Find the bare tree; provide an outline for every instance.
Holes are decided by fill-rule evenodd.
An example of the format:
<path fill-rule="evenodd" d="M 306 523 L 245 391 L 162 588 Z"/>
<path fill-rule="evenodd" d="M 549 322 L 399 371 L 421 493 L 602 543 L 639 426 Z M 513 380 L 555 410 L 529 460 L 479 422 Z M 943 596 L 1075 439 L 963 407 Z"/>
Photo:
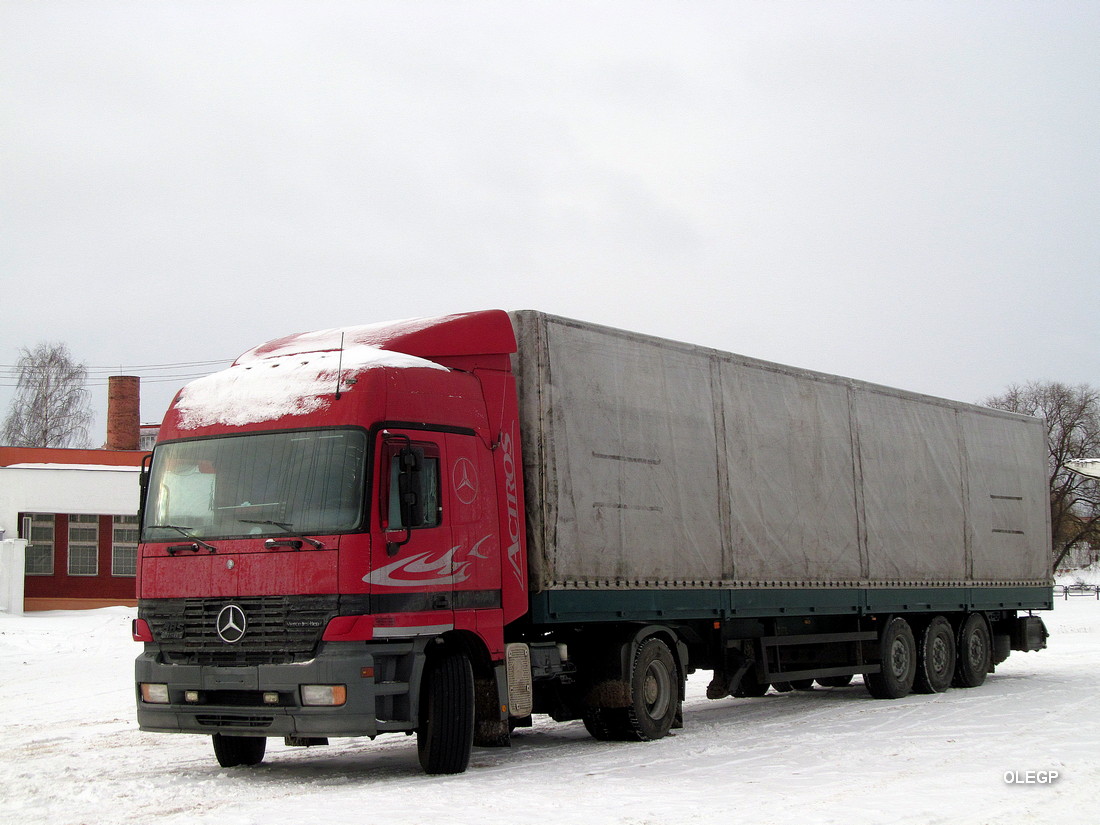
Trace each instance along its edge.
<path fill-rule="evenodd" d="M 88 429 L 93 417 L 85 387 L 87 372 L 85 365 L 74 361 L 64 343 L 41 343 L 32 350 L 22 346 L 16 368 L 18 376 L 15 396 L 3 427 L 3 443 L 12 446 L 47 447 L 81 447 L 88 445 Z"/>
<path fill-rule="evenodd" d="M 986 406 L 1040 417 L 1046 421 L 1052 533 L 1052 561 L 1055 569 L 1075 545 L 1084 542 L 1094 544 L 1100 541 L 1100 480 L 1084 477 L 1066 469 L 1065 465 L 1068 460 L 1100 457 L 1100 390 L 1084 385 L 1070 386 L 1056 382 L 1030 382 L 1022 386 L 1011 386 L 1004 393 L 983 402 Z"/>

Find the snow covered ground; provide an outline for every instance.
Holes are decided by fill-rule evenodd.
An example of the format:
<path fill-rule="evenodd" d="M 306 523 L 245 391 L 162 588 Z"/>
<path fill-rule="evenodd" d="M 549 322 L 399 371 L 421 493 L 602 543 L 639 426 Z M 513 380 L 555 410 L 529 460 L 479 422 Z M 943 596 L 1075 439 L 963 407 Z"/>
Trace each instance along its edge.
<path fill-rule="evenodd" d="M 703 694 L 709 673 L 690 679 L 684 729 L 659 742 L 638 744 L 596 743 L 578 723 L 559 725 L 546 720 L 516 734 L 512 749 L 476 749 L 469 772 L 454 777 L 426 777 L 419 772 L 414 739 L 393 735 L 375 740 L 337 740 L 328 748 L 292 749 L 270 739 L 267 760 L 256 768 L 221 769 L 205 736 L 141 734 L 134 720 L 131 673 L 138 646 L 129 640 L 130 608 L 0 616 L 0 695 L 6 715 L 0 767 L 0 822 L 60 825 L 126 823 L 249 825 L 314 822 L 573 824 L 766 823 L 1027 823 L 1088 821 L 1100 778 L 1100 602 L 1092 596 L 1061 600 L 1046 620 L 1053 635 L 1045 652 L 1013 654 L 981 688 L 889 701 L 873 701 L 861 686 L 711 702 Z"/>

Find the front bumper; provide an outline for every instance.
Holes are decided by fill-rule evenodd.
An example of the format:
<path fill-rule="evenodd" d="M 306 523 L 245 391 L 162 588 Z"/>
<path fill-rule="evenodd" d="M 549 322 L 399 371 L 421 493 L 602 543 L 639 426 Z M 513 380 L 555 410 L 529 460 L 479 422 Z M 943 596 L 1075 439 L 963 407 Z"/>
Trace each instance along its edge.
<path fill-rule="evenodd" d="M 231 667 L 210 665 L 170 664 L 161 661 L 155 644 L 146 644 L 146 651 L 135 660 L 135 683 L 167 684 L 169 700 L 167 704 L 144 702 L 137 688 L 137 717 L 141 731 L 274 736 L 324 737 L 374 736 L 382 732 L 416 730 L 418 687 L 423 670 L 425 639 L 402 643 L 322 642 L 316 656 L 307 662 L 288 664 L 267 664 Z M 303 706 L 301 685 L 344 685 L 347 699 L 341 706 Z M 198 701 L 185 701 L 189 691 Z"/>

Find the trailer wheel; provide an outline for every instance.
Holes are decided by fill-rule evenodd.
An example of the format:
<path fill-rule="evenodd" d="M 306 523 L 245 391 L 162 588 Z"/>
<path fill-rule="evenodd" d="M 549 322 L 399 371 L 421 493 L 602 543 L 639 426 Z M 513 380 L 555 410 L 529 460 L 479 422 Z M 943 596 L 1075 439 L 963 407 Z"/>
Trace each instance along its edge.
<path fill-rule="evenodd" d="M 632 703 L 626 714 L 629 725 L 628 738 L 643 741 L 659 739 L 668 734 L 676 717 L 679 706 L 679 679 L 677 667 L 671 651 L 665 641 L 652 636 L 640 645 L 636 654 L 630 683 Z"/>
<path fill-rule="evenodd" d="M 916 672 L 917 656 L 916 642 L 908 622 L 903 617 L 894 617 L 883 629 L 880 635 L 881 670 L 879 673 L 867 674 L 865 678 L 866 687 L 872 696 L 879 699 L 891 699 L 902 698 L 911 692 Z"/>
<path fill-rule="evenodd" d="M 426 774 L 454 774 L 464 772 L 468 766 L 473 740 L 474 716 L 474 683 L 471 663 L 465 655 L 459 652 L 446 652 L 429 662 L 421 694 L 417 740 L 419 761 Z"/>
<path fill-rule="evenodd" d="M 921 632 L 918 648 L 918 662 L 913 691 L 920 693 L 937 693 L 945 691 L 951 684 L 955 673 L 956 661 L 956 647 L 953 628 L 945 617 L 941 615 L 933 618 Z"/>
<path fill-rule="evenodd" d="M 983 683 L 990 669 L 992 652 L 990 631 L 984 616 L 979 613 L 972 613 L 967 618 L 960 629 L 958 641 L 957 664 L 954 674 L 953 684 L 959 687 L 977 687 Z"/>
<path fill-rule="evenodd" d="M 266 750 L 266 737 L 251 737 L 220 734 L 212 734 L 214 752 L 220 766 L 224 767 L 249 766 L 259 764 L 263 760 Z"/>

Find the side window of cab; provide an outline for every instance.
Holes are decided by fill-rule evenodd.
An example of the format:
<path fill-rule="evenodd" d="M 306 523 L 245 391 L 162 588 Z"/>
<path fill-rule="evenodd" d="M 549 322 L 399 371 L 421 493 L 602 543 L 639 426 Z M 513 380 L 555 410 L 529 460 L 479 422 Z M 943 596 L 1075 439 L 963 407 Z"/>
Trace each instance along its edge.
<path fill-rule="evenodd" d="M 429 528 L 440 526 L 442 520 L 442 505 L 440 493 L 440 454 L 438 445 L 427 442 L 412 442 L 394 439 L 386 442 L 383 457 L 384 467 L 388 468 L 388 479 L 384 499 L 381 503 L 384 517 L 383 529 L 394 530 Z"/>

